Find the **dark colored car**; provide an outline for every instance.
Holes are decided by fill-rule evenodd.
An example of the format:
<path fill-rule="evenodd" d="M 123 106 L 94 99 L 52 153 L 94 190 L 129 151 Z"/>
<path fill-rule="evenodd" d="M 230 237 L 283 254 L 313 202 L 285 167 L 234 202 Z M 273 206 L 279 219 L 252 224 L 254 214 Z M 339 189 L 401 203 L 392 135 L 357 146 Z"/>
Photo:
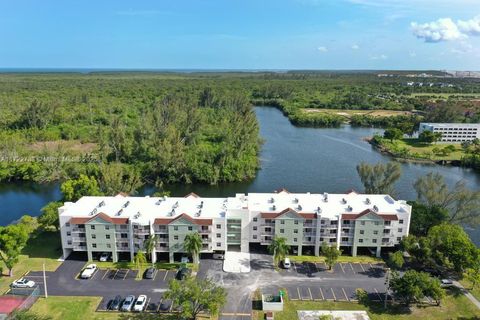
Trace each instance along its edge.
<path fill-rule="evenodd" d="M 121 296 L 119 295 L 117 295 L 110 303 L 109 309 L 112 310 L 119 310 L 122 300 Z"/>
<path fill-rule="evenodd" d="M 172 301 L 167 299 L 168 300 L 162 300 L 161 304 L 160 305 L 160 311 L 168 311 L 170 310 L 172 305 Z"/>
<path fill-rule="evenodd" d="M 191 270 L 185 267 L 183 267 L 178 270 L 176 277 L 177 280 L 182 280 L 184 279 L 191 274 Z"/>
<path fill-rule="evenodd" d="M 150 267 L 147 269 L 146 270 L 144 274 L 144 278 L 147 279 L 153 279 L 155 274 L 156 269 L 154 267 Z"/>

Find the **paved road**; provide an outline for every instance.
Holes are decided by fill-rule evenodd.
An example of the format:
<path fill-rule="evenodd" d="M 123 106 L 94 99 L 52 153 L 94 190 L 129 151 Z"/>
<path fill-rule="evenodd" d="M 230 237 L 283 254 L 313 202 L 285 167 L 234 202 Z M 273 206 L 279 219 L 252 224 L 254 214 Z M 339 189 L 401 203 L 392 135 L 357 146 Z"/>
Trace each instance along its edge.
<path fill-rule="evenodd" d="M 453 281 L 454 285 L 459 288 L 464 295 L 478 308 L 480 309 L 480 301 L 476 299 L 473 295 L 458 282 L 457 281 Z"/>
<path fill-rule="evenodd" d="M 382 265 L 344 263 L 335 265 L 332 271 L 327 271 L 325 264 L 303 263 L 294 263 L 290 270 L 274 271 L 271 255 L 251 254 L 251 273 L 225 273 L 222 269 L 222 261 L 210 259 L 202 259 L 197 277 L 202 278 L 209 278 L 227 289 L 227 303 L 223 310 L 220 318 L 230 320 L 237 319 L 242 320 L 251 319 L 252 305 L 252 295 L 257 289 L 266 294 L 276 294 L 281 290 L 286 290 L 291 300 L 325 300 L 350 301 L 355 299 L 355 289 L 364 288 L 374 300 L 383 300 L 384 284 L 384 274 Z M 130 294 L 137 296 L 144 293 L 149 298 L 148 311 L 168 311 L 172 309 L 171 302 L 162 298 L 168 287 L 168 281 L 176 276 L 174 271 L 158 271 L 153 280 L 135 280 L 136 271 L 128 270 L 98 270 L 90 280 L 78 280 L 77 276 L 85 264 L 84 260 L 67 259 L 55 272 L 47 272 L 48 295 L 71 296 L 99 296 L 104 297 L 98 309 L 106 309 L 108 302 L 117 295 L 124 297 Z M 41 272 L 30 272 L 26 277 L 39 283 L 43 289 L 43 278 Z"/>

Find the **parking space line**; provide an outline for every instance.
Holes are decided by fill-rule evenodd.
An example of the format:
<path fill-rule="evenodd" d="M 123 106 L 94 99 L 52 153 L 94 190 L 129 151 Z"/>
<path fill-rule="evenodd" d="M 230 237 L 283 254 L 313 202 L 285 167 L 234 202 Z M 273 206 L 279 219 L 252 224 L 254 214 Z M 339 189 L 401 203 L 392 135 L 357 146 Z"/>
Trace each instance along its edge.
<path fill-rule="evenodd" d="M 307 288 L 310 296 L 310 300 L 313 300 L 312 294 L 310 288 L 309 287 Z"/>
<path fill-rule="evenodd" d="M 369 263 L 369 266 L 372 270 L 373 268 L 373 267 L 371 263 Z"/>
<path fill-rule="evenodd" d="M 340 266 L 343 273 L 345 273 L 342 263 L 339 263 Z"/>
<path fill-rule="evenodd" d="M 349 264 L 353 273 L 356 273 L 354 269 L 352 264 L 350 262 Z"/>
<path fill-rule="evenodd" d="M 108 268 L 107 268 L 105 273 L 102 277 L 101 280 L 104 280 L 105 276 L 109 273 L 110 269 Z"/>
<path fill-rule="evenodd" d="M 322 300 L 325 300 L 325 298 L 321 287 L 319 288 Z"/>
<path fill-rule="evenodd" d="M 341 288 L 347 302 L 348 300 L 349 302 L 349 299 L 343 287 Z"/>
<path fill-rule="evenodd" d="M 296 263 L 294 262 L 293 264 L 295 271 L 296 272 L 297 272 Z"/>
<path fill-rule="evenodd" d="M 130 270 L 131 269 L 127 269 L 127 271 L 124 276 L 123 279 L 124 281 L 126 278 L 126 277 L 128 274 Z"/>
<path fill-rule="evenodd" d="M 155 271 L 154 275 L 152 279 L 152 281 L 154 281 L 157 275 L 158 271 L 158 269 L 155 269 Z"/>
<path fill-rule="evenodd" d="M 168 273 L 168 270 L 166 270 L 166 272 L 164 276 L 163 281 L 165 281 Z"/>
<path fill-rule="evenodd" d="M 158 304 L 158 306 L 156 310 L 157 313 L 161 312 L 160 311 L 161 304 L 163 300 L 162 298 L 161 298 Z"/>
<path fill-rule="evenodd" d="M 359 263 L 359 265 L 360 265 L 362 270 L 363 270 L 364 273 L 365 271 L 365 270 L 362 263 Z"/>
<path fill-rule="evenodd" d="M 297 291 L 299 299 L 302 300 L 303 300 L 301 295 L 300 294 L 299 288 L 297 286 Z"/>
<path fill-rule="evenodd" d="M 375 293 L 376 293 L 380 300 L 381 301 L 383 301 L 381 296 L 376 288 L 374 288 Z"/>
<path fill-rule="evenodd" d="M 116 269 L 116 270 L 112 278 L 114 281 L 116 277 L 116 276 L 119 271 L 119 269 Z"/>
<path fill-rule="evenodd" d="M 144 310 L 148 310 L 148 306 L 149 306 L 151 298 L 148 298 L 146 305 L 144 309 Z"/>
<path fill-rule="evenodd" d="M 330 287 L 331 291 L 331 292 L 335 301 L 337 300 L 335 294 L 332 287 L 331 289 Z"/>

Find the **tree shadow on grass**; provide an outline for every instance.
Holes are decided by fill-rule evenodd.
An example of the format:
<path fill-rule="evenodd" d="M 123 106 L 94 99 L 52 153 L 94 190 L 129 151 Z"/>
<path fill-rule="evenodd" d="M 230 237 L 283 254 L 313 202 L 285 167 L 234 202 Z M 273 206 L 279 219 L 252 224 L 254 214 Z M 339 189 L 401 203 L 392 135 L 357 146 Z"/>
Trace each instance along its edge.
<path fill-rule="evenodd" d="M 60 236 L 59 232 L 49 231 L 44 231 L 32 234 L 23 250 L 22 249 L 22 254 L 27 255 L 32 258 L 38 258 L 57 259 L 62 256 L 62 252 Z"/>

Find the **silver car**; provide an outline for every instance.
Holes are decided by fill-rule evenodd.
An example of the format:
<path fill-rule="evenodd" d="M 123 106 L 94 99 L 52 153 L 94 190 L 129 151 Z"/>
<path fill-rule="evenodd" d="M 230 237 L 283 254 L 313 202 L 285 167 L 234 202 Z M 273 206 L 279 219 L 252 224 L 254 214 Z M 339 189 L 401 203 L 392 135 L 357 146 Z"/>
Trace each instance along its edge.
<path fill-rule="evenodd" d="M 127 312 L 131 311 L 133 305 L 135 300 L 135 296 L 131 295 L 128 295 L 125 299 L 121 307 L 121 311 L 125 311 Z"/>

